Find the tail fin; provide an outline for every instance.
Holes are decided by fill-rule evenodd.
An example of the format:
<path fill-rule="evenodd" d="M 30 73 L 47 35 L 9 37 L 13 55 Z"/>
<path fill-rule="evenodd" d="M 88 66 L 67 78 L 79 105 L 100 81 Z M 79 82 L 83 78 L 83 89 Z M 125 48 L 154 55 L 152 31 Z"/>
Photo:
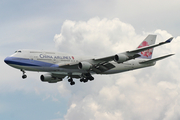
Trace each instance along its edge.
<path fill-rule="evenodd" d="M 156 36 L 158 35 L 148 35 L 144 40 L 138 47 L 137 49 L 143 47 L 148 46 L 154 44 L 155 44 Z M 139 53 L 137 53 L 141 56 L 139 58 L 151 59 L 152 57 L 153 52 L 153 48 L 149 49 L 145 51 L 143 51 Z"/>

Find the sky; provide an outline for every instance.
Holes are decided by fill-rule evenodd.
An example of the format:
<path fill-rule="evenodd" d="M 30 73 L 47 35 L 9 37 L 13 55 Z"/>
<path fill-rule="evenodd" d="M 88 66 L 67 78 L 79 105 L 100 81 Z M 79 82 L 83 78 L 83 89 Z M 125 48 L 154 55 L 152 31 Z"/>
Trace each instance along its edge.
<path fill-rule="evenodd" d="M 180 82 L 179 78 L 180 68 L 180 46 L 179 48 L 180 40 L 179 29 L 180 23 L 180 14 L 177 12 L 180 11 L 180 0 L 175 0 L 171 1 L 167 0 L 135 0 L 137 1 L 129 0 L 124 1 L 120 0 L 70 0 L 33 0 L 29 1 L 19 0 L 1 0 L 0 5 L 0 34 L 0 69 L 1 73 L 0 88 L 0 119 L 17 120 L 30 120 L 35 119 L 42 120 L 72 120 L 76 119 L 81 120 L 148 120 L 180 120 Z M 135 49 L 149 33 L 157 35 L 156 43 L 164 41 L 171 37 L 175 37 L 171 43 L 154 49 L 153 58 L 172 53 L 176 54 L 175 55 L 161 61 L 157 62 L 155 66 L 127 72 L 111 75 L 94 75 L 95 80 L 86 83 L 82 83 L 77 80 L 74 86 L 69 85 L 66 78 L 62 81 L 54 84 L 44 83 L 40 81 L 40 75 L 46 73 L 40 73 L 27 71 L 28 78 L 24 80 L 21 78 L 22 74 L 19 70 L 12 68 L 4 63 L 4 58 L 12 54 L 18 49 L 30 49 L 56 51 L 63 52 L 75 55 L 102 57 L 126 51 Z"/>

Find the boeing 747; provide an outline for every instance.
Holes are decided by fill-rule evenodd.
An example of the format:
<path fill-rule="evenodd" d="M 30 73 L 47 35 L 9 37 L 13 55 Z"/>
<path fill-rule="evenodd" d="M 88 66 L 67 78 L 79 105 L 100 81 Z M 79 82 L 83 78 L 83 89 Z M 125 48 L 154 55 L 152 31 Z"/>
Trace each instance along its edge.
<path fill-rule="evenodd" d="M 45 82 L 54 83 L 61 81 L 67 76 L 71 86 L 75 84 L 73 78 L 80 79 L 80 82 L 85 82 L 94 80 L 93 74 L 112 74 L 119 73 L 136 69 L 138 69 L 155 65 L 157 61 L 168 57 L 173 55 L 174 54 L 170 54 L 156 58 L 152 58 L 153 50 L 154 48 L 171 42 L 173 38 L 170 38 L 164 42 L 161 42 L 155 45 L 156 35 L 148 35 L 144 40 L 137 48 L 137 49 L 120 53 L 110 56 L 98 58 L 92 58 L 80 56 L 71 55 L 63 53 L 57 52 L 42 51 L 32 50 L 19 50 L 17 51 L 12 55 L 4 59 L 4 62 L 9 65 L 22 71 L 23 75 L 22 76 L 23 79 L 27 78 L 25 71 L 47 72 L 47 73 L 40 76 L 41 81 Z"/>

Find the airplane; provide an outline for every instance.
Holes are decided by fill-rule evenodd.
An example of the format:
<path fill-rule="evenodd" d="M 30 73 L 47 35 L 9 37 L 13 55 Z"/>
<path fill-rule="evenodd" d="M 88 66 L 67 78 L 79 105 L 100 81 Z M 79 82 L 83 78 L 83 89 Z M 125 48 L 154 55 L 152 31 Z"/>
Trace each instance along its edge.
<path fill-rule="evenodd" d="M 10 66 L 15 68 L 21 70 L 23 74 L 22 77 L 23 79 L 27 78 L 25 71 L 47 72 L 46 74 L 42 74 L 40 77 L 41 81 L 51 83 L 56 83 L 63 80 L 66 77 L 68 77 L 68 83 L 69 81 L 71 86 L 75 84 L 73 78 L 78 79 L 82 82 L 86 83 L 86 82 L 94 80 L 94 77 L 91 75 L 98 74 L 112 74 L 119 73 L 146 67 L 153 66 L 157 63 L 155 62 L 171 56 L 175 54 L 170 54 L 156 58 L 152 58 L 153 50 L 154 48 L 171 42 L 173 38 L 173 37 L 170 38 L 164 42 L 161 42 L 157 44 L 155 44 L 156 36 L 158 35 L 153 35 L 149 34 L 143 41 L 137 48 L 137 49 L 120 53 L 110 56 L 97 58 L 80 56 L 71 55 L 64 53 L 58 52 L 54 52 L 38 50 L 30 50 L 24 49 L 16 51 L 15 52 L 15 53 L 10 56 L 5 58 L 4 62 Z"/>

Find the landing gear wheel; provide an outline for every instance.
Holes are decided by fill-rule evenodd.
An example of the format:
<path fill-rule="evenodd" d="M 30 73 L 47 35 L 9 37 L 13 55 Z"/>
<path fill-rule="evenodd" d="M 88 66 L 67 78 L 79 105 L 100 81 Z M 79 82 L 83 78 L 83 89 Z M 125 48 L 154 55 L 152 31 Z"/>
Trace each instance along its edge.
<path fill-rule="evenodd" d="M 72 82 L 74 80 L 71 78 L 67 80 L 69 81 L 67 82 Z"/>
<path fill-rule="evenodd" d="M 84 81 L 83 77 L 81 80 L 80 78 L 80 82 L 83 82 Z"/>
<path fill-rule="evenodd" d="M 22 77 L 23 79 L 27 78 L 27 75 L 26 75 L 24 70 L 22 68 L 21 70 L 23 73 Z"/>
<path fill-rule="evenodd" d="M 89 79 L 90 81 L 94 80 L 94 77 L 91 76 Z"/>
<path fill-rule="evenodd" d="M 68 82 L 70 82 L 70 85 L 74 85 L 75 83 L 71 77 L 70 79 L 69 77 Z"/>
<path fill-rule="evenodd" d="M 69 83 L 71 84 L 69 85 L 74 85 L 76 83 L 73 81 Z"/>
<path fill-rule="evenodd" d="M 88 82 L 88 79 L 84 79 L 83 83 L 84 81 L 84 83 Z"/>
<path fill-rule="evenodd" d="M 24 74 L 22 77 L 23 79 L 27 78 L 27 75 Z"/>

